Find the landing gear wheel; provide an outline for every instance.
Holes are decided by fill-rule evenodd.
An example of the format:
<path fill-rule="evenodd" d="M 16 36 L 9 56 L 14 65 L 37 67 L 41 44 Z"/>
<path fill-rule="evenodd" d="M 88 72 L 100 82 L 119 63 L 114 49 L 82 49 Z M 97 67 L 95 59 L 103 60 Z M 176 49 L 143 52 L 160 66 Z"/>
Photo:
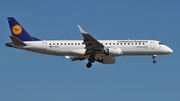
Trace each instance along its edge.
<path fill-rule="evenodd" d="M 154 65 L 156 62 L 156 60 L 153 60 Z"/>
<path fill-rule="evenodd" d="M 87 68 L 89 68 L 93 65 L 91 64 L 93 63 L 89 62 L 86 64 Z"/>

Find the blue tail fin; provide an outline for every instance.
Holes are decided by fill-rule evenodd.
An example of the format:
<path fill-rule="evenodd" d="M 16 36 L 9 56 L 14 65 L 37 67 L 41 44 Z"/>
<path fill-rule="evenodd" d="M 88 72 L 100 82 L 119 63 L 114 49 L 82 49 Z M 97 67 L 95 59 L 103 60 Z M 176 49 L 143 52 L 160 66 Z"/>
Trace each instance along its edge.
<path fill-rule="evenodd" d="M 29 35 L 25 29 L 17 22 L 15 18 L 11 17 L 6 18 L 8 19 L 9 24 L 12 35 L 21 40 L 22 41 L 37 41 L 41 39 L 38 39 Z"/>

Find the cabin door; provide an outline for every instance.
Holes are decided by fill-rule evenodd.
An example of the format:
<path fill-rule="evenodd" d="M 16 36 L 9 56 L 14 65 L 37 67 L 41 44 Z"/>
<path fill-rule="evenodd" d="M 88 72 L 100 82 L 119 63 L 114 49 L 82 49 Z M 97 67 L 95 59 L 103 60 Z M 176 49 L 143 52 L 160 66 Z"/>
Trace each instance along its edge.
<path fill-rule="evenodd" d="M 152 50 L 153 49 L 155 48 L 155 43 L 154 42 L 150 42 L 150 46 Z"/>
<path fill-rule="evenodd" d="M 42 43 L 42 47 L 45 51 L 47 48 L 47 43 L 45 42 Z"/>

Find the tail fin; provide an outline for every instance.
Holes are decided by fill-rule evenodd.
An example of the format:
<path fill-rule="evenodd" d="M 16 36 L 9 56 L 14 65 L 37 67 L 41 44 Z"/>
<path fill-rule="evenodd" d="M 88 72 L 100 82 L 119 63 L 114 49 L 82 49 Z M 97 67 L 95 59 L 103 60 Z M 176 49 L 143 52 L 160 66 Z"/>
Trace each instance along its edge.
<path fill-rule="evenodd" d="M 36 38 L 29 35 L 25 29 L 17 22 L 15 18 L 11 17 L 6 18 L 8 19 L 9 24 L 12 35 L 22 41 L 37 41 L 40 40 Z"/>

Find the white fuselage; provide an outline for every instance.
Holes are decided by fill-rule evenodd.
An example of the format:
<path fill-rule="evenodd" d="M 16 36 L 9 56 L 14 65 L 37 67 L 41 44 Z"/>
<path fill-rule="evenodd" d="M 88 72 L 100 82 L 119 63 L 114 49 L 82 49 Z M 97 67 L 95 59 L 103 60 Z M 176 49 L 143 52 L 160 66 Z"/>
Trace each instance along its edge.
<path fill-rule="evenodd" d="M 86 55 L 85 54 L 86 50 L 85 46 L 86 47 L 83 43 L 83 40 L 47 40 L 42 41 L 24 41 L 25 44 L 27 44 L 27 46 L 13 46 L 13 47 L 21 49 L 35 52 L 52 55 L 63 56 L 79 56 L 84 57 L 86 58 L 90 56 Z M 122 56 L 135 55 L 160 55 L 172 53 L 172 50 L 167 46 L 163 44 L 158 41 L 154 40 L 97 40 L 107 48 L 120 48 L 122 52 Z M 107 56 L 102 52 L 96 53 L 96 58 L 101 58 Z"/>
<path fill-rule="evenodd" d="M 6 45 L 6 46 L 19 49 L 35 52 L 45 54 L 59 56 L 64 56 L 72 61 L 81 60 L 79 61 L 87 59 L 89 61 L 86 65 L 89 69 L 95 61 L 96 61 L 103 64 L 114 64 L 115 62 L 115 57 L 120 56 L 129 56 L 148 55 L 152 55 L 153 59 L 153 63 L 156 63 L 155 57 L 158 55 L 169 54 L 173 52 L 173 50 L 167 46 L 158 41 L 154 40 L 98 40 L 96 39 L 87 32 L 86 31 L 85 32 L 79 24 L 78 27 L 83 37 L 83 40 L 41 40 L 37 38 L 32 36 L 18 23 L 16 19 L 12 17 L 8 17 L 9 27 L 10 25 L 11 34 L 10 38 L 12 42 L 4 44 Z"/>

